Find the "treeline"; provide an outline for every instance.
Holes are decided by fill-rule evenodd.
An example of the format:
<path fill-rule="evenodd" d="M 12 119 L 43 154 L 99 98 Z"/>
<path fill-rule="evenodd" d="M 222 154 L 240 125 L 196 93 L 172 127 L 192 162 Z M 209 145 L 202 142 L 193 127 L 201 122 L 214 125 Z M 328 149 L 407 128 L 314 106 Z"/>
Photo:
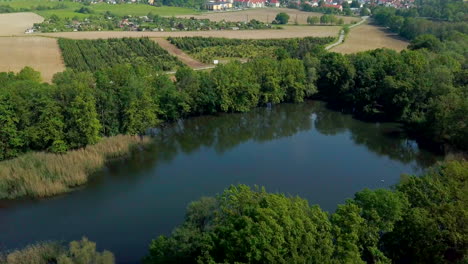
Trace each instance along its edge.
<path fill-rule="evenodd" d="M 444 1 L 434 0 L 416 0 L 416 8 L 410 11 L 416 15 L 413 16 L 418 16 L 423 17 L 430 18 L 438 20 L 443 20 L 452 22 L 456 22 L 467 21 L 466 15 L 468 12 L 468 4 L 466 1 L 458 0 L 448 0 Z"/>
<path fill-rule="evenodd" d="M 62 51 L 62 55 L 66 66 L 77 71 L 87 71 L 94 72 L 100 69 L 116 65 L 129 64 L 136 68 L 150 69 L 154 71 L 168 71 L 183 65 L 177 58 L 169 54 L 166 50 L 162 48 L 155 42 L 147 38 L 131 38 L 109 39 L 87 40 L 79 40 L 65 39 L 62 38 L 57 41 Z"/>
<path fill-rule="evenodd" d="M 23 8 L 25 7 L 20 8 L 16 8 L 12 7 L 9 5 L 0 5 L 0 13 L 5 13 L 24 12 L 36 11 L 49 10 L 54 10 L 65 9 L 69 7 L 66 4 L 62 3 L 58 3 L 58 4 L 51 6 L 47 5 L 43 5 L 33 6 L 29 8 Z"/>
<path fill-rule="evenodd" d="M 196 72 L 187 68 L 178 69 L 175 83 L 165 74 L 158 74 L 150 68 L 136 67 L 126 64 L 96 70 L 94 74 L 69 70 L 54 76 L 53 85 L 40 83 L 38 73 L 27 67 L 16 75 L 12 73 L 0 73 L 0 152 L 0 160 L 11 158 L 30 150 L 46 150 L 60 153 L 70 149 L 79 148 L 97 142 L 101 136 L 111 136 L 119 134 L 142 134 L 149 128 L 154 127 L 162 121 L 168 121 L 191 115 L 221 112 L 245 112 L 259 105 L 284 102 L 302 102 L 304 98 L 316 92 L 312 72 L 307 72 L 301 60 L 288 58 L 280 61 L 264 58 L 244 64 L 234 62 L 219 66 L 210 72 Z M 316 62 L 310 57 L 310 65 Z"/>
<path fill-rule="evenodd" d="M 435 53 L 424 49 L 402 51 L 401 54 L 391 50 L 382 49 L 346 56 L 335 53 L 328 53 L 321 57 L 319 75 L 317 84 L 320 95 L 333 105 L 341 109 L 345 109 L 362 118 L 376 120 L 391 120 L 405 123 L 408 130 L 422 139 L 440 144 L 449 144 L 463 150 L 468 150 L 468 101 L 466 72 L 464 60 L 457 60 L 443 53 Z"/>
<path fill-rule="evenodd" d="M 333 15 L 326 14 L 319 17 L 317 16 L 309 16 L 307 19 L 307 23 L 313 25 L 320 23 L 321 24 L 332 24 L 343 25 L 344 23 L 344 22 L 343 18 L 339 18 Z"/>
<path fill-rule="evenodd" d="M 452 22 L 436 21 L 419 17 L 416 9 L 403 10 L 399 9 L 384 7 L 380 7 L 373 10 L 373 16 L 375 23 L 388 27 L 389 29 L 410 40 L 424 34 L 430 34 L 436 36 L 437 38 L 444 39 L 456 38 L 458 33 L 468 34 L 468 23 L 464 22 Z"/>
<path fill-rule="evenodd" d="M 398 10 L 391 8 L 379 7 L 374 10 L 373 18 L 376 22 L 387 27 L 412 41 L 407 51 L 403 51 L 399 54 L 386 50 L 379 50 L 347 56 L 328 54 L 320 61 L 329 60 L 325 65 L 336 64 L 331 68 L 325 67 L 323 73 L 327 78 L 319 79 L 318 86 L 322 94 L 332 102 L 350 110 L 357 115 L 369 118 L 383 118 L 404 122 L 409 130 L 420 138 L 441 144 L 446 143 L 463 150 L 468 149 L 468 131 L 467 127 L 468 105 L 467 85 L 468 59 L 468 27 L 466 22 L 458 23 L 438 22 L 416 17 L 416 9 Z M 339 72 L 339 78 L 329 83 L 330 77 Z"/>
<path fill-rule="evenodd" d="M 185 7 L 197 9 L 205 9 L 206 0 L 162 0 L 162 5 L 172 6 Z"/>
<path fill-rule="evenodd" d="M 468 245 L 467 212 L 468 202 L 465 195 L 468 179 L 468 161 L 452 161 L 434 168 L 421 176 L 404 176 L 394 190 L 381 189 L 373 190 L 366 189 L 355 194 L 354 198 L 339 206 L 333 214 L 322 211 L 318 205 L 310 206 L 305 199 L 266 192 L 263 188 L 250 188 L 244 185 L 232 186 L 216 197 L 205 197 L 188 205 L 185 221 L 172 232 L 171 236 L 161 236 L 151 242 L 149 254 L 143 262 L 148 264 L 169 263 L 429 263 L 464 263 L 468 256 L 467 251 Z"/>

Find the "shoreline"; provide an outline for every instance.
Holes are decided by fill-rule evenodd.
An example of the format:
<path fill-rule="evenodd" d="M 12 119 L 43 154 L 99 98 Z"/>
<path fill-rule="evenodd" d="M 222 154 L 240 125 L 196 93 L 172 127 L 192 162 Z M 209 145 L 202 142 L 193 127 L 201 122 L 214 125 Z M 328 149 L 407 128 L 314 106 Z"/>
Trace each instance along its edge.
<path fill-rule="evenodd" d="M 63 154 L 57 154 L 42 152 L 32 152 L 26 153 L 18 157 L 0 162 L 0 200 L 6 201 L 27 198 L 35 199 L 52 197 L 73 191 L 86 184 L 93 174 L 103 169 L 108 164 L 116 160 L 126 159 L 138 151 L 142 151 L 152 143 L 151 137 L 146 136 L 142 137 L 126 135 L 118 135 L 116 136 L 104 138 L 96 144 L 84 148 L 68 151 Z"/>

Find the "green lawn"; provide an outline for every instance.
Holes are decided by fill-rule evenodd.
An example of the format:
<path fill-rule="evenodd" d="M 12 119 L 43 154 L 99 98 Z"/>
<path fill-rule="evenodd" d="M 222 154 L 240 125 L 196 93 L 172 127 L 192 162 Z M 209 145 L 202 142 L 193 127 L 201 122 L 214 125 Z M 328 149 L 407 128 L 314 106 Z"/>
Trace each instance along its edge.
<path fill-rule="evenodd" d="M 122 4 L 112 5 L 103 3 L 87 6 L 87 7 L 95 11 L 95 14 L 100 14 L 109 11 L 117 15 L 122 16 L 126 15 L 139 16 L 147 15 L 149 12 L 163 16 L 187 15 L 199 13 L 196 10 L 187 8 L 165 6 L 157 7 L 144 4 Z M 9 5 L 14 8 L 20 9 L 21 8 L 31 8 L 39 6 L 55 6 L 59 4 L 65 4 L 68 8 L 53 10 L 35 10 L 34 12 L 44 17 L 48 17 L 54 14 L 62 18 L 69 17 L 67 18 L 78 17 L 85 17 L 90 15 L 73 12 L 83 6 L 82 4 L 70 1 L 44 0 L 0 0 L 0 5 Z"/>

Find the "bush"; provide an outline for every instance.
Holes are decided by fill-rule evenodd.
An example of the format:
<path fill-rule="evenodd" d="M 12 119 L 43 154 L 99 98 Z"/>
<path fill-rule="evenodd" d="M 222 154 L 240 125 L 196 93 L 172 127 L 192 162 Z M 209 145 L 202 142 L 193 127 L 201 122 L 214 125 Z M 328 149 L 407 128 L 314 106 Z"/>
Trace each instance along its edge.
<path fill-rule="evenodd" d="M 57 242 L 43 242 L 28 246 L 23 249 L 5 253 L 0 253 L 0 263 L 9 264 L 48 264 L 52 263 L 63 264 L 112 264 L 116 262 L 114 256 L 110 251 L 105 251 L 101 253 L 96 251 L 96 243 L 89 241 L 85 236 L 79 241 L 74 241 L 70 242 L 69 247 L 67 247 Z"/>
<path fill-rule="evenodd" d="M 276 17 L 275 16 L 275 21 L 279 24 L 287 24 L 289 20 L 290 16 L 286 13 L 281 12 L 283 13 L 278 13 Z"/>

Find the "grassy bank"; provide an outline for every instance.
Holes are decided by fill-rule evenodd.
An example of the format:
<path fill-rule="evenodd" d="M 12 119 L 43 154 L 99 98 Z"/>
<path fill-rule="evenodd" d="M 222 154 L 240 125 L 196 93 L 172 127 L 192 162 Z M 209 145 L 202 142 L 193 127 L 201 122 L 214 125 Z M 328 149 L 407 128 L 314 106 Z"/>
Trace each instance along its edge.
<path fill-rule="evenodd" d="M 120 135 L 112 137 L 105 138 L 95 145 L 92 145 L 82 149 L 69 151 L 64 154 L 56 154 L 41 152 L 31 152 L 14 159 L 0 162 L 0 199 L 12 199 L 22 197 L 33 197 L 37 198 L 50 196 L 70 191 L 74 187 L 84 184 L 88 181 L 90 175 L 104 167 L 106 163 L 113 159 L 124 158 L 140 147 L 146 145 L 150 144 L 150 138 L 145 137 L 141 139 L 136 136 L 126 136 Z"/>

